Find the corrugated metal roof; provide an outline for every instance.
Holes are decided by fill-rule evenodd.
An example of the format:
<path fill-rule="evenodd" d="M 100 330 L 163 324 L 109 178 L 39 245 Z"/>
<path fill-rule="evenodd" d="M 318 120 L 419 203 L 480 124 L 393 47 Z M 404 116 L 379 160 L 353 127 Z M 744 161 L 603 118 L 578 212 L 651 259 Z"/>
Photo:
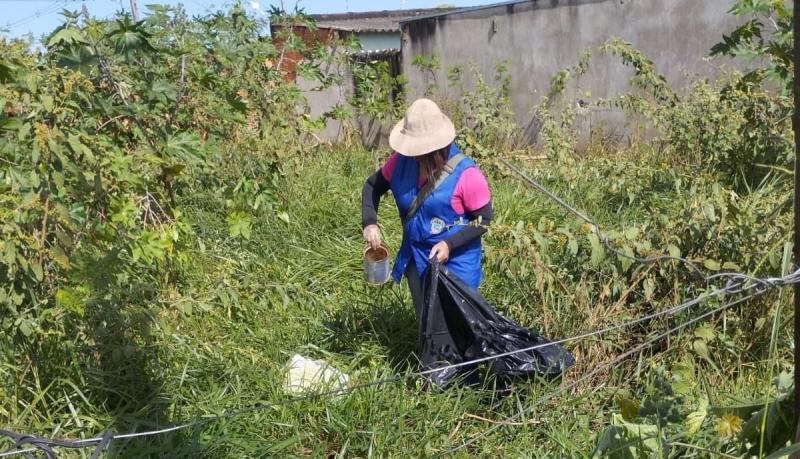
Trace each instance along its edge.
<path fill-rule="evenodd" d="M 381 11 L 359 12 L 331 14 L 315 14 L 309 16 L 316 21 L 317 28 L 324 28 L 355 32 L 400 32 L 400 21 L 413 19 L 417 17 L 427 16 L 456 11 L 456 8 L 431 8 L 427 9 L 387 10 Z"/>
<path fill-rule="evenodd" d="M 369 50 L 350 53 L 350 55 L 355 56 L 362 56 L 366 57 L 384 55 L 393 54 L 397 54 L 401 52 L 400 49 L 394 48 L 384 48 L 386 49 Z"/>
<path fill-rule="evenodd" d="M 417 16 L 404 18 L 398 22 L 401 24 L 418 20 L 438 17 L 456 13 L 462 13 L 498 7 L 518 4 L 539 1 L 537 0 L 513 0 L 484 5 L 446 10 L 447 11 L 431 12 L 432 13 Z"/>

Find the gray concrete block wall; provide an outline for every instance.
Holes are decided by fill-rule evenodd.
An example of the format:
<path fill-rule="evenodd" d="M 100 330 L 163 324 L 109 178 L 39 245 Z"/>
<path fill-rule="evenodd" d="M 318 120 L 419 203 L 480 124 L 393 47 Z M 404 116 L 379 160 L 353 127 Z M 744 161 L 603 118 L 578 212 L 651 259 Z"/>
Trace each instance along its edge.
<path fill-rule="evenodd" d="M 318 81 L 305 79 L 302 75 L 297 75 L 295 82 L 297 86 L 302 92 L 307 104 L 307 114 L 312 118 L 316 119 L 331 111 L 337 105 L 352 113 L 356 112 L 350 103 L 355 91 L 353 71 L 345 50 L 334 47 L 330 49 L 330 62 L 321 63 L 321 71 L 325 77 L 335 77 L 336 82 L 327 87 L 322 87 Z M 363 145 L 368 148 L 376 148 L 387 145 L 391 121 L 381 121 L 367 116 L 354 114 L 351 118 L 344 120 L 328 119 L 323 127 L 316 135 L 319 141 L 335 143 L 345 140 L 347 136 L 354 134 L 359 135 Z M 395 71 L 400 71 L 398 66 Z"/>
<path fill-rule="evenodd" d="M 549 90 L 552 77 L 561 69 L 574 65 L 585 50 L 592 49 L 593 57 L 589 72 L 570 88 L 563 96 L 569 102 L 590 95 L 591 100 L 610 97 L 630 90 L 629 80 L 631 73 L 617 57 L 602 56 L 596 48 L 612 37 L 621 38 L 646 54 L 674 88 L 681 88 L 687 81 L 687 72 L 710 78 L 720 75 L 730 63 L 724 60 L 711 60 L 707 57 L 711 48 L 738 25 L 739 20 L 728 13 L 734 0 L 530 0 L 402 23 L 403 71 L 409 82 L 407 88 L 409 100 L 421 96 L 432 81 L 431 75 L 411 65 L 416 55 L 429 57 L 436 54 L 442 64 L 436 76 L 441 93 L 453 94 L 452 88 L 447 88 L 446 71 L 453 66 L 474 63 L 489 82 L 494 75 L 497 62 L 510 60 L 509 72 L 512 79 L 512 106 L 517 121 L 535 142 L 535 120 L 531 112 Z M 620 128 L 625 118 L 606 110 L 585 115 L 597 118 L 595 124 L 604 123 L 609 129 Z M 465 72 L 465 86 L 470 87 L 469 72 Z"/>
<path fill-rule="evenodd" d="M 302 91 L 308 105 L 308 113 L 311 118 L 317 118 L 330 111 L 337 105 L 348 106 L 348 99 L 352 93 L 352 86 L 346 78 L 343 84 L 334 84 L 321 90 L 319 83 L 315 81 L 309 81 L 301 76 L 297 76 L 296 83 L 298 87 Z M 320 140 L 334 142 L 339 141 L 342 137 L 344 133 L 344 126 L 342 122 L 338 120 L 329 119 L 322 131 L 318 133 Z"/>

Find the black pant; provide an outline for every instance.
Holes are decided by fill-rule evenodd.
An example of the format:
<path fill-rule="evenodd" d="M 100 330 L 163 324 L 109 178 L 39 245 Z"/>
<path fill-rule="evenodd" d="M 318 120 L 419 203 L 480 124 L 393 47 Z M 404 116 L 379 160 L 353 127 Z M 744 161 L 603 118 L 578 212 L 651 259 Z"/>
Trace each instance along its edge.
<path fill-rule="evenodd" d="M 408 264 L 405 272 L 405 276 L 407 281 L 412 298 L 417 320 L 418 328 L 421 332 L 421 316 L 424 304 L 423 287 L 422 281 L 417 271 L 413 257 Z"/>

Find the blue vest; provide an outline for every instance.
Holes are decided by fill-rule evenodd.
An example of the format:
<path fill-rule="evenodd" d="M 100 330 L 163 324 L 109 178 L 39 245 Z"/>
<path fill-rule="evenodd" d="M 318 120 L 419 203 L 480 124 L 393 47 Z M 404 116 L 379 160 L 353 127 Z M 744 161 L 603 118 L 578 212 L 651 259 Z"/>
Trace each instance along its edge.
<path fill-rule="evenodd" d="M 428 266 L 428 257 L 433 246 L 463 228 L 455 223 L 466 222 L 464 214 L 455 212 L 451 205 L 451 199 L 458 181 L 463 171 L 476 165 L 470 158 L 464 158 L 445 181 L 425 199 L 411 219 L 404 222 L 403 239 L 395 261 L 392 275 L 395 281 L 399 283 L 412 257 L 419 275 L 422 278 Z M 418 163 L 412 158 L 400 156 L 391 177 L 390 186 L 402 220 L 418 193 Z M 481 261 L 482 251 L 480 237 L 450 253 L 449 259 L 445 265 L 451 273 L 455 274 L 471 287 L 477 289 L 482 278 Z M 449 158 L 461 152 L 453 143 L 449 152 Z"/>

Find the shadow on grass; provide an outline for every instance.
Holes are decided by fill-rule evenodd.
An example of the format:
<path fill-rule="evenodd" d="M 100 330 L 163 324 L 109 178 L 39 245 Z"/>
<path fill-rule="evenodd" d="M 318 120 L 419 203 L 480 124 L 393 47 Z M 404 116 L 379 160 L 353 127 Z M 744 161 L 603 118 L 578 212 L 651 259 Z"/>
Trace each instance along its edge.
<path fill-rule="evenodd" d="M 127 266 L 113 252 L 96 259 L 84 259 L 81 267 L 91 292 L 78 330 L 85 335 L 81 340 L 88 345 L 80 350 L 77 362 L 65 363 L 78 369 L 82 377 L 83 393 L 89 405 L 109 420 L 108 427 L 118 434 L 157 429 L 172 425 L 170 413 L 171 400 L 164 396 L 164 364 L 160 358 L 162 352 L 159 348 L 159 335 L 155 322 L 161 307 L 158 300 L 160 281 L 151 276 L 151 271 L 140 272 Z M 115 440 L 110 443 L 104 457 L 133 457 L 126 451 L 129 443 L 136 442 L 158 451 L 161 446 L 172 448 L 189 443 L 178 435 L 171 433 L 137 440 Z M 136 457 L 164 456 L 156 452 L 152 454 L 144 451 Z"/>
<path fill-rule="evenodd" d="M 208 438 L 202 438 L 205 425 L 202 425 L 175 432 L 170 432 L 148 437 L 114 440 L 107 450 L 107 458 L 163 458 L 167 457 L 174 458 L 195 458 L 208 456 Z"/>
<path fill-rule="evenodd" d="M 394 371 L 399 373 L 418 368 L 417 349 L 418 345 L 417 328 L 417 320 L 406 285 L 387 284 L 379 287 L 365 286 L 362 291 L 350 292 L 342 302 L 342 306 L 323 321 L 328 331 L 328 350 L 345 354 L 357 353 L 377 344 L 383 351 L 389 365 Z"/>
<path fill-rule="evenodd" d="M 146 306 L 135 304 L 123 304 L 116 306 L 105 304 L 95 309 L 94 338 L 97 344 L 92 365 L 83 371 L 92 380 L 90 398 L 94 406 L 102 406 L 113 421 L 114 433 L 123 433 L 146 430 L 170 423 L 167 411 L 170 402 L 161 396 L 163 387 L 157 350 L 150 337 L 152 322 L 151 313 Z M 117 454 L 123 441 L 114 440 L 105 457 L 130 457 L 125 454 Z M 149 442 L 160 442 L 159 437 L 149 438 Z"/>

